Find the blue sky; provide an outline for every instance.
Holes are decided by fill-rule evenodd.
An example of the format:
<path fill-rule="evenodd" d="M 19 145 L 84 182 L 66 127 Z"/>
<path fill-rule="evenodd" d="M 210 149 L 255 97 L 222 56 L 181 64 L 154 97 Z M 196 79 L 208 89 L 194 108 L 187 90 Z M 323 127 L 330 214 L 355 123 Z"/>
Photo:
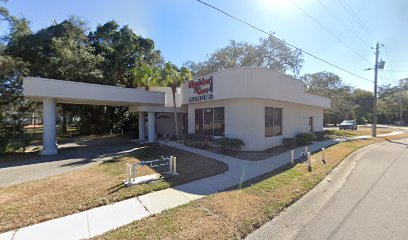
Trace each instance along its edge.
<path fill-rule="evenodd" d="M 365 68 L 373 67 L 374 53 L 367 44 L 374 46 L 377 40 L 384 44 L 380 55 L 386 62 L 386 70 L 379 74 L 379 84 L 396 84 L 398 80 L 408 76 L 408 32 L 406 28 L 408 24 L 408 0 L 390 0 L 386 1 L 372 0 L 293 0 L 322 25 L 337 36 L 334 37 L 308 17 L 289 0 L 204 0 L 269 32 L 274 32 L 275 36 L 342 67 L 366 78 L 373 79 L 373 71 L 364 71 Z M 38 0 L 34 1 L 20 0 L 9 0 L 6 6 L 13 15 L 29 18 L 33 31 L 52 25 L 51 18 L 59 22 L 71 15 L 79 16 L 87 21 L 92 30 L 98 25 L 114 19 L 122 25 L 129 25 L 137 34 L 153 39 L 167 61 L 171 61 L 180 66 L 188 60 L 201 61 L 211 52 L 228 44 L 229 40 L 244 41 L 254 43 L 264 35 L 201 4 L 194 0 L 81 0 Z M 322 71 L 331 71 L 339 75 L 346 83 L 372 91 L 372 82 L 362 80 L 329 66 L 310 57 L 304 56 L 305 61 L 301 74 Z M 366 27 L 361 26 L 349 13 L 344 6 L 349 7 Z M 319 1 L 344 23 L 343 25 L 321 5 Z M 400 70 L 395 72 L 388 70 Z"/>

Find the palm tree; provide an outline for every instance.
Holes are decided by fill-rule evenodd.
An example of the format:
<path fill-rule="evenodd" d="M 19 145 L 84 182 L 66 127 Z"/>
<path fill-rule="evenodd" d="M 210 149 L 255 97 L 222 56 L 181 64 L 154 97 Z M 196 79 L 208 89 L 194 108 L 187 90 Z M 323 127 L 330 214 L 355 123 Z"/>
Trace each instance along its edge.
<path fill-rule="evenodd" d="M 138 67 L 136 67 L 130 70 L 131 77 L 133 80 L 133 86 L 136 87 L 145 87 L 145 90 L 150 90 L 150 87 L 158 85 L 160 80 L 160 70 L 158 67 L 147 65 L 149 64 L 143 63 Z"/>
<path fill-rule="evenodd" d="M 173 101 L 174 115 L 176 134 L 176 138 L 178 139 L 179 138 L 179 134 L 177 116 L 176 100 L 175 96 L 176 96 L 177 87 L 180 87 L 182 83 L 183 83 L 192 79 L 192 75 L 190 71 L 185 67 L 183 67 L 179 69 L 173 64 L 171 62 L 167 62 L 164 67 L 163 72 L 162 83 L 163 85 L 171 88 Z"/>

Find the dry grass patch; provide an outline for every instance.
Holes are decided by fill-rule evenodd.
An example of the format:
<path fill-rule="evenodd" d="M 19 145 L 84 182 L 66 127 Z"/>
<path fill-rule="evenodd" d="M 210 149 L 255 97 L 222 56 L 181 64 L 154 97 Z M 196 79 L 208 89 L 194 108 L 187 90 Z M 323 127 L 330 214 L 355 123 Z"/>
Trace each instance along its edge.
<path fill-rule="evenodd" d="M 0 232 L 6 231 L 86 210 L 95 207 L 111 203 L 188 182 L 221 173 L 227 170 L 228 166 L 218 161 L 169 147 L 155 145 L 138 150 L 128 156 L 116 159 L 94 166 L 76 171 L 69 172 L 40 180 L 0 189 Z M 172 155 L 177 156 L 178 176 L 147 184 L 143 184 L 127 188 L 123 186 L 125 163 L 130 162 L 139 162 L 143 160 L 151 160 L 162 155 Z M 147 166 L 138 168 L 138 175 L 145 175 L 157 172 Z"/>
<path fill-rule="evenodd" d="M 241 239 L 274 217 L 285 208 L 305 194 L 315 186 L 335 167 L 352 152 L 364 146 L 386 140 L 382 138 L 344 142 L 330 147 L 326 151 L 327 164 L 320 164 L 321 158 L 320 152 L 312 155 L 314 163 L 313 172 L 308 172 L 306 164 L 298 164 L 292 167 L 288 166 L 247 182 L 241 189 L 233 189 L 207 197 L 144 219 L 97 237 L 94 239 L 223 239 Z M 408 137 L 408 133 L 398 136 L 390 137 L 387 139 L 394 139 Z"/>

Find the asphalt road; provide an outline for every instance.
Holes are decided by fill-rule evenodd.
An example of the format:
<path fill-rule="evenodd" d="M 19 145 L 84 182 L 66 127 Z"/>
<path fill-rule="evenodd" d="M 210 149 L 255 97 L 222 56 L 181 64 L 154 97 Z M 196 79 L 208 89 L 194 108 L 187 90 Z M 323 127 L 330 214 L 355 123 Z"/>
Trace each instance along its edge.
<path fill-rule="evenodd" d="M 357 157 L 349 160 L 331 177 L 303 198 L 280 215 L 249 236 L 248 239 L 408 239 L 408 139 L 392 142 L 387 142 L 378 144 L 366 150 Z M 328 194 L 332 191 L 332 195 Z"/>
<path fill-rule="evenodd" d="M 39 179 L 58 174 L 87 167 L 104 160 L 110 159 L 111 157 L 123 155 L 133 150 L 137 149 L 135 144 L 130 142 L 129 139 L 121 137 L 107 137 L 109 138 L 83 139 L 77 139 L 71 142 L 67 142 L 59 145 L 59 152 L 57 155 L 47 156 L 35 156 L 28 159 L 11 161 L 0 162 L 0 187 L 4 187 Z"/>

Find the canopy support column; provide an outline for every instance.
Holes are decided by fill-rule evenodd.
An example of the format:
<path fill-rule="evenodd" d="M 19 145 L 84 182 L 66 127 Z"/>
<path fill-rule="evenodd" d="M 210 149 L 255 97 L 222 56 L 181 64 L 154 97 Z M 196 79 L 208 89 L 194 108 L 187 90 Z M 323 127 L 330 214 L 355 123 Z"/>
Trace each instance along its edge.
<path fill-rule="evenodd" d="M 57 143 L 56 138 L 56 100 L 53 98 L 44 98 L 43 101 L 43 148 L 41 152 L 41 155 L 53 155 L 58 153 Z"/>
<path fill-rule="evenodd" d="M 139 135 L 139 141 L 141 141 L 145 140 L 145 113 L 143 112 L 138 112 L 138 119 Z"/>
<path fill-rule="evenodd" d="M 154 142 L 155 140 L 155 112 L 148 112 L 148 141 L 150 142 Z"/>

